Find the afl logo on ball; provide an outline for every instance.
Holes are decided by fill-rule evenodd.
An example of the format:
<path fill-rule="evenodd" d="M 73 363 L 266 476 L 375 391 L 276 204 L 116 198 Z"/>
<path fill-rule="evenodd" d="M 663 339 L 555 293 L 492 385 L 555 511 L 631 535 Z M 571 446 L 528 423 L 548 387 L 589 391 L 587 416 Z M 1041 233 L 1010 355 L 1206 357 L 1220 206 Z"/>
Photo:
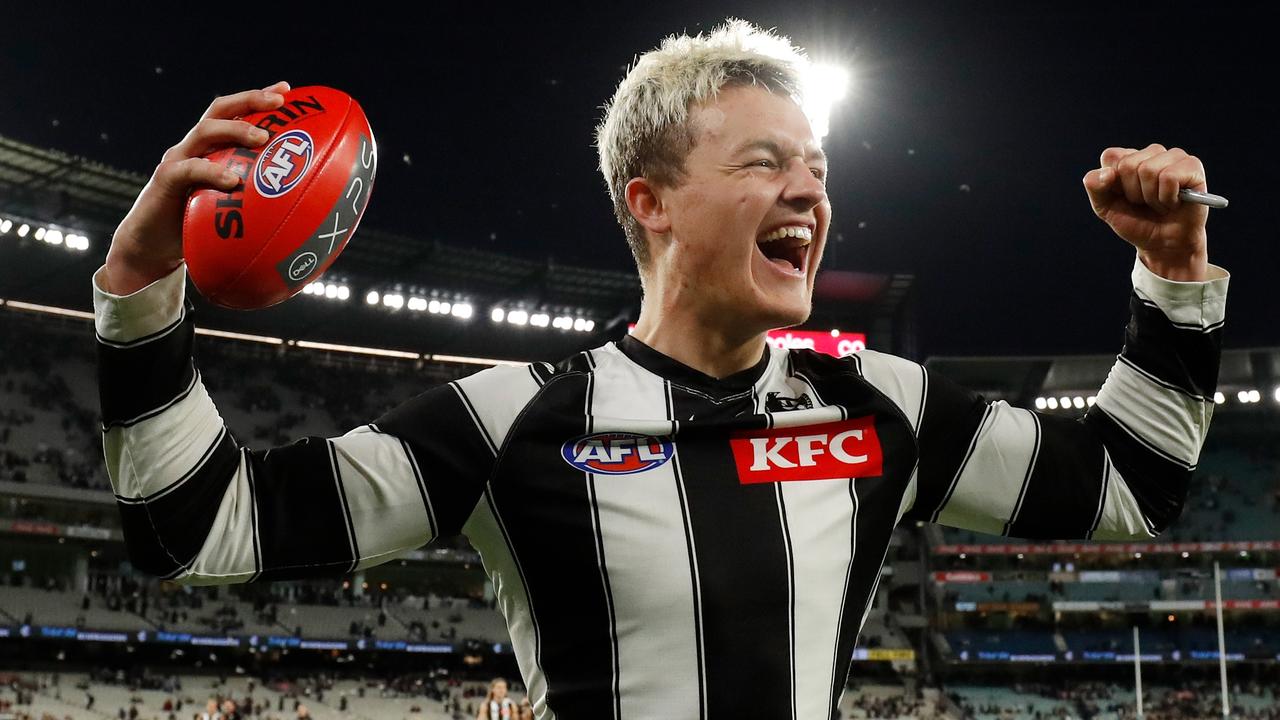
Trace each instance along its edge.
<path fill-rule="evenodd" d="M 305 175 L 312 162 L 314 144 L 309 134 L 302 130 L 292 130 L 280 135 L 261 152 L 254 169 L 254 182 L 257 192 L 264 197 L 271 198 L 279 197 L 287 193 L 297 185 Z"/>
<path fill-rule="evenodd" d="M 606 432 L 583 436 L 567 442 L 562 446 L 562 457 L 570 465 L 586 472 L 609 475 L 622 475 L 642 472 L 664 465 L 673 456 L 674 446 L 670 439 L 625 432 Z"/>

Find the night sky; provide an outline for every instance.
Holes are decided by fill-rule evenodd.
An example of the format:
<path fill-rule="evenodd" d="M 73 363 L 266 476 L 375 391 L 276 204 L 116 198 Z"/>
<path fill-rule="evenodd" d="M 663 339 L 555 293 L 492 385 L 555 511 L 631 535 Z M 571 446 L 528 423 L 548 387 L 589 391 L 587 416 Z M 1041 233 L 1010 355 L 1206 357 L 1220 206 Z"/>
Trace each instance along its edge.
<path fill-rule="evenodd" d="M 187 4 L 168 15 L 44 3 L 11 4 L 0 45 L 0 134 L 148 174 L 165 149 L 179 140 L 214 96 L 287 79 L 295 86 L 324 83 L 350 92 L 367 111 L 382 151 L 377 188 L 364 222 L 376 227 L 529 257 L 625 271 L 632 262 L 611 213 L 591 141 L 600 110 L 633 58 L 672 32 L 707 30 L 728 16 L 742 17 L 791 37 L 816 59 L 844 61 L 856 76 L 852 95 L 836 111 L 827 145 L 834 216 L 826 268 L 917 274 L 920 341 L 925 354 L 961 355 L 1119 352 L 1133 251 L 1093 216 L 1079 180 L 1108 145 L 1143 147 L 1151 141 L 1185 148 L 1205 161 L 1210 190 L 1230 197 L 1232 207 L 1210 215 L 1210 258 L 1234 273 L 1225 342 L 1232 347 L 1280 345 L 1274 314 L 1277 170 L 1276 130 L 1280 127 L 1275 28 L 1262 3 L 1085 3 L 795 2 L 527 4 L 508 12 L 493 2 L 335 5 Z"/>

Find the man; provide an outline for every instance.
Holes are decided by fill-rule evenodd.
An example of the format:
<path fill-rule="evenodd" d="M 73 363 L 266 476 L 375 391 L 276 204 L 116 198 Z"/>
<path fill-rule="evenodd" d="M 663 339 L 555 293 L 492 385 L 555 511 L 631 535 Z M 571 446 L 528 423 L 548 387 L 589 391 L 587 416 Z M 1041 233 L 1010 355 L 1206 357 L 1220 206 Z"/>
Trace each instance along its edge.
<path fill-rule="evenodd" d="M 1177 517 L 1212 414 L 1227 275 L 1207 262 L 1205 208 L 1178 203 L 1179 187 L 1205 188 L 1202 164 L 1181 150 L 1111 148 L 1083 181 L 1095 212 L 1137 250 L 1126 348 L 1082 421 L 991 404 L 906 360 L 868 351 L 844 359 L 767 348 L 765 331 L 804 322 L 830 221 L 825 158 L 797 101 L 803 57 L 787 41 L 736 20 L 702 38 L 675 37 L 639 59 L 617 90 L 598 132 L 602 170 L 644 283 L 645 295 L 635 334 L 559 363 L 493 368 L 427 392 L 340 438 L 310 438 L 268 451 L 240 448 L 227 432 L 190 361 L 192 323 L 184 307 L 180 230 L 184 199 L 193 186 L 231 190 L 238 181 L 199 157 L 214 144 L 261 145 L 267 137 L 234 117 L 280 105 L 284 84 L 216 99 L 200 123 L 168 153 L 117 232 L 105 266 L 95 276 L 106 456 L 132 558 L 145 571 L 191 583 L 225 583 L 344 573 L 384 561 L 439 535 L 464 532 L 480 552 L 507 622 L 522 675 L 539 718 L 831 717 L 895 526 L 904 517 L 1029 538 L 1150 538 Z M 771 409 L 769 396 L 794 401 Z"/>

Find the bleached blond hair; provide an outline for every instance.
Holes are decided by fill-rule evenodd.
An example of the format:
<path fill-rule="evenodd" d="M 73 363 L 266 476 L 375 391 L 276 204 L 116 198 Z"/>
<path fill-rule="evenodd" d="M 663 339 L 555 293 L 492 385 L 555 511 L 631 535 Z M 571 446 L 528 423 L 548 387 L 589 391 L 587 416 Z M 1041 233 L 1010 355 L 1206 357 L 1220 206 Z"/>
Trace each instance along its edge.
<path fill-rule="evenodd" d="M 697 129 L 691 119 L 691 108 L 714 100 L 725 86 L 758 85 L 801 101 L 803 71 L 809 60 L 790 40 L 743 20 L 731 18 L 708 34 L 668 36 L 657 49 L 639 55 L 604 110 L 604 117 L 595 130 L 600 164 L 617 219 L 640 269 L 646 268 L 650 255 L 643 229 L 628 209 L 624 188 L 632 178 L 643 177 L 661 186 L 676 187 L 685 177 L 685 159 L 696 143 Z"/>

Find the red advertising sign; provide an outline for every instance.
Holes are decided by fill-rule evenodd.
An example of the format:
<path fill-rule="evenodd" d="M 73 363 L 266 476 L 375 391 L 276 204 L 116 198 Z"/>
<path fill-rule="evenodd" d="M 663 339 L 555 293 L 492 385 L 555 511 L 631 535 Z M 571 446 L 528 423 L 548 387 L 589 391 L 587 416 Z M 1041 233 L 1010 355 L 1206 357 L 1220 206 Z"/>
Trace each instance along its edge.
<path fill-rule="evenodd" d="M 935 581 L 939 583 L 977 583 L 990 582 L 992 578 L 991 574 L 987 572 L 969 571 L 936 571 L 934 574 Z"/>
<path fill-rule="evenodd" d="M 865 333 L 845 332 L 837 330 L 825 331 L 784 329 L 771 331 L 767 335 L 767 340 L 772 347 L 783 349 L 809 349 L 836 357 L 843 357 L 867 348 L 867 342 Z M 634 323 L 629 325 L 628 332 L 634 332 Z"/>

